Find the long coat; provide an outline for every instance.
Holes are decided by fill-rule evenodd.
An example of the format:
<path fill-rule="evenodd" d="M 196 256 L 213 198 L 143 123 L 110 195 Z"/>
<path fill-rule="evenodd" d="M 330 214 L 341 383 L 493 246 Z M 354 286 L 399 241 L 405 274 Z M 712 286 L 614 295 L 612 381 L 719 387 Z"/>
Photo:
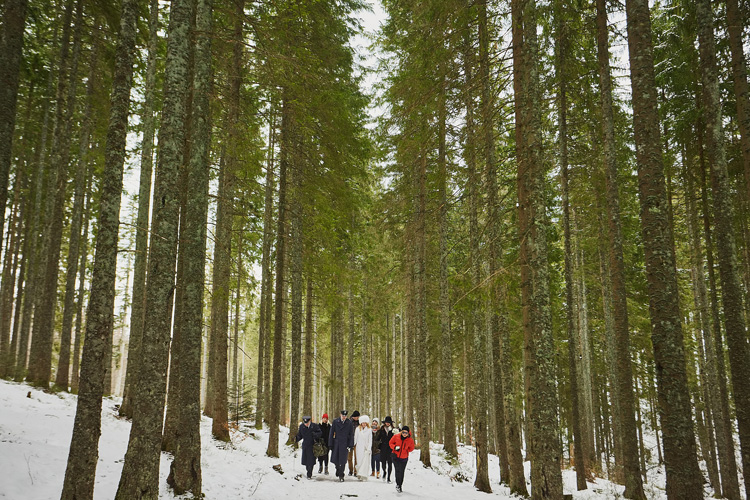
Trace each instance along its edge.
<path fill-rule="evenodd" d="M 353 428 L 351 420 L 346 418 L 343 422 L 339 416 L 333 421 L 329 435 L 328 442 L 328 446 L 331 451 L 331 456 L 330 461 L 336 465 L 343 465 L 347 464 L 348 452 L 347 448 L 352 448 L 354 445 Z"/>
<path fill-rule="evenodd" d="M 389 445 L 390 440 L 395 433 L 394 429 L 391 426 L 390 431 L 387 431 L 385 425 L 379 429 L 377 433 L 377 437 L 380 442 L 380 446 L 381 460 L 387 460 L 391 457 L 392 451 Z"/>
<path fill-rule="evenodd" d="M 365 428 L 357 427 L 354 435 L 356 463 L 356 473 L 360 476 L 368 476 L 370 471 L 373 434 L 370 428 L 366 427 Z"/>
<path fill-rule="evenodd" d="M 319 425 L 315 423 L 311 423 L 309 427 L 302 423 L 295 438 L 297 442 L 301 440 L 303 441 L 301 448 L 302 448 L 302 465 L 309 466 L 315 465 L 316 461 L 313 450 L 313 447 L 315 439 L 321 437 L 322 433 Z"/>

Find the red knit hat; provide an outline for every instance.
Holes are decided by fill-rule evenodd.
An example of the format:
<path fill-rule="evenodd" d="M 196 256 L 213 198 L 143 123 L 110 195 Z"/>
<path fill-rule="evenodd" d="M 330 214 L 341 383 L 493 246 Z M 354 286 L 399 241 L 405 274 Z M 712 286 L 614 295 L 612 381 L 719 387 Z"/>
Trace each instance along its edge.
<path fill-rule="evenodd" d="M 329 418 L 327 413 L 324 413 L 322 416 L 322 418 L 327 418 L 325 419 Z"/>

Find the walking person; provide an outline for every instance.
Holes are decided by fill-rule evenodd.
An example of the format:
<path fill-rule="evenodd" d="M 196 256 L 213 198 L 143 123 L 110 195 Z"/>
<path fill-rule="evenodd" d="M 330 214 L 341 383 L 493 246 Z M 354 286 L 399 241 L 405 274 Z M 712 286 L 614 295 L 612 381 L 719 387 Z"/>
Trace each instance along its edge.
<path fill-rule="evenodd" d="M 383 421 L 383 425 L 378 432 L 377 435 L 381 444 L 380 447 L 380 456 L 382 467 L 383 478 L 387 483 L 391 483 L 391 475 L 393 467 L 393 455 L 389 443 L 394 434 L 393 422 L 391 416 L 386 416 Z"/>
<path fill-rule="evenodd" d="M 380 449 L 381 441 L 379 435 L 380 426 L 377 420 L 373 418 L 372 427 L 372 449 L 371 468 L 371 472 L 370 476 L 375 476 L 378 480 L 380 477 Z"/>
<path fill-rule="evenodd" d="M 328 446 L 331 451 L 331 455 L 330 460 L 334 465 L 336 469 L 336 475 L 342 483 L 344 480 L 344 470 L 347 463 L 348 452 L 353 448 L 354 444 L 353 428 L 352 423 L 347 417 L 347 410 L 341 410 L 341 416 L 334 420 L 331 427 L 328 440 Z"/>
<path fill-rule="evenodd" d="M 295 438 L 295 442 L 303 441 L 302 446 L 302 464 L 306 466 L 308 480 L 312 478 L 312 472 L 316 461 L 313 451 L 313 446 L 316 439 L 321 437 L 322 433 L 321 429 L 319 425 L 311 422 L 311 416 L 304 416 L 303 421 L 300 425 L 298 432 Z"/>
<path fill-rule="evenodd" d="M 348 463 L 349 475 L 351 476 L 355 474 L 355 467 L 356 465 L 354 453 L 354 447 L 351 447 L 348 454 Z M 351 414 L 351 421 L 353 432 L 359 425 L 360 411 L 356 410 Z"/>
<path fill-rule="evenodd" d="M 401 429 L 400 433 L 393 436 L 389 443 L 390 447 L 393 451 L 393 456 L 396 478 L 396 488 L 397 492 L 402 492 L 402 487 L 405 469 L 408 461 L 409 453 L 414 450 L 415 444 L 408 426 L 404 425 Z"/>
<path fill-rule="evenodd" d="M 329 455 L 329 451 L 327 444 L 330 433 L 331 425 L 328 420 L 328 414 L 324 413 L 321 419 L 321 423 L 319 424 L 321 429 L 322 435 L 319 440 L 326 448 L 325 454 L 317 457 L 318 459 L 319 467 L 318 472 L 319 474 L 323 472 L 323 467 L 325 466 L 324 474 L 328 474 Z"/>
<path fill-rule="evenodd" d="M 355 471 L 359 480 L 366 480 L 370 470 L 372 443 L 372 432 L 369 425 L 369 416 L 363 414 L 360 420 L 360 424 L 355 431 L 354 437 L 355 451 L 355 461 L 356 459 Z"/>

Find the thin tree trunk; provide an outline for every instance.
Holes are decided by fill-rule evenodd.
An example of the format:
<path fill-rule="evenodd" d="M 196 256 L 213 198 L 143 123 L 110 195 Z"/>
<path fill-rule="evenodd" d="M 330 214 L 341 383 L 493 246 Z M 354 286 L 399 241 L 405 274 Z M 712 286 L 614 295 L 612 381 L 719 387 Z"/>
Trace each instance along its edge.
<path fill-rule="evenodd" d="M 530 421 L 530 439 L 532 498 L 539 499 L 558 498 L 562 497 L 562 480 L 560 466 L 561 453 L 557 429 L 557 401 L 554 376 L 554 347 L 551 328 L 549 274 L 547 254 L 545 203 L 545 172 L 542 160 L 541 125 L 541 106 L 539 94 L 538 54 L 535 0 L 513 0 L 511 4 L 512 18 L 514 83 L 518 172 L 517 183 L 519 207 L 519 235 L 521 242 L 520 253 L 525 356 L 525 371 L 529 376 L 528 417 Z"/>
<path fill-rule="evenodd" d="M 159 490 L 159 465 L 162 437 L 172 306 L 174 284 L 180 197 L 178 189 L 179 167 L 183 160 L 186 95 L 188 90 L 188 62 L 190 50 L 191 0 L 172 0 L 168 32 L 164 103 L 159 139 L 158 164 L 156 179 L 152 224 L 153 235 L 149 253 L 145 316 L 150 320 L 144 324 L 141 363 L 133 388 L 138 396 L 134 402 L 133 420 L 128 447 L 116 496 L 116 500 L 157 498 Z"/>
<path fill-rule="evenodd" d="M 276 256 L 275 299 L 273 346 L 273 375 L 270 413 L 269 420 L 269 442 L 266 455 L 272 457 L 279 457 L 278 444 L 279 427 L 281 418 L 282 392 L 282 357 L 285 344 L 283 322 L 284 308 L 285 266 L 287 231 L 286 197 L 287 193 L 287 173 L 292 144 L 293 113 L 289 99 L 285 97 L 282 106 L 281 146 L 277 233 Z"/>
<path fill-rule="evenodd" d="M 723 306 L 732 384 L 738 426 L 744 478 L 750 477 L 750 355 L 743 307 L 742 290 L 733 223 L 734 219 L 724 145 L 719 83 L 713 27 L 713 14 L 710 2 L 706 0 L 699 0 L 697 6 L 698 32 L 703 94 L 703 107 L 706 127 L 707 149 L 711 166 L 711 181 L 714 205 L 714 220 L 716 231 Z M 746 496 L 750 496 L 750 485 L 745 483 Z"/>
<path fill-rule="evenodd" d="M 88 257 L 88 235 L 91 200 L 92 196 L 91 191 L 91 180 L 88 180 L 86 204 L 84 212 L 83 231 L 81 242 L 79 272 L 79 286 L 77 294 L 76 313 L 71 382 L 71 392 L 77 393 L 79 388 L 79 378 L 81 354 L 81 346 L 83 323 L 83 309 L 85 290 L 85 280 Z"/>
<path fill-rule="evenodd" d="M 650 14 L 648 0 L 627 0 L 626 7 L 634 115 L 634 126 L 641 209 L 642 228 L 651 318 L 652 340 L 657 371 L 660 416 L 662 425 L 667 478 L 666 489 L 669 498 L 692 499 L 702 498 L 702 477 L 697 463 L 695 437 L 693 430 L 685 361 L 685 357 L 672 238 L 672 229 L 669 223 L 669 203 L 665 192 L 664 171 L 655 84 Z"/>
<path fill-rule="evenodd" d="M 219 190 L 214 257 L 211 309 L 210 351 L 214 353 L 213 363 L 209 362 L 209 370 L 213 370 L 213 383 L 207 395 L 207 400 L 213 400 L 206 406 L 211 408 L 212 424 L 212 434 L 215 439 L 226 442 L 230 441 L 228 425 L 227 390 L 227 341 L 228 329 L 230 273 L 232 249 L 231 242 L 234 214 L 234 184 L 239 161 L 237 148 L 240 137 L 239 118 L 241 101 L 240 92 L 243 75 L 243 49 L 242 42 L 244 19 L 244 0 L 235 3 L 233 43 L 233 57 L 228 71 L 230 82 L 226 120 L 229 139 L 222 152 L 222 162 L 219 175 Z"/>
<path fill-rule="evenodd" d="M 423 149 L 415 178 L 417 212 L 416 243 L 416 248 L 414 268 L 416 280 L 415 298 L 417 307 L 414 318 L 416 322 L 415 354 L 414 363 L 417 373 L 424 377 L 417 385 L 417 436 L 420 448 L 420 460 L 424 467 L 431 467 L 430 447 L 429 400 L 428 384 L 430 379 L 428 372 L 428 358 L 429 357 L 427 323 L 426 284 L 426 212 L 427 152 Z"/>
<path fill-rule="evenodd" d="M 156 58 L 160 39 L 158 32 L 159 26 L 159 7 L 158 0 L 149 0 L 149 35 L 144 103 L 142 118 L 144 131 L 141 148 L 139 189 L 132 294 L 128 355 L 123 398 L 119 412 L 120 416 L 132 418 L 133 404 L 132 388 L 138 369 L 144 324 L 146 274 L 147 268 L 149 228 L 149 214 L 151 206 L 151 198 L 153 163 L 153 152 L 155 129 Z"/>
<path fill-rule="evenodd" d="M 75 303 L 75 283 L 78 269 L 81 231 L 83 220 L 83 210 L 86 195 L 85 191 L 88 166 L 88 154 L 92 125 L 92 108 L 98 68 L 98 43 L 96 39 L 92 48 L 86 94 L 86 103 L 80 137 L 79 152 L 75 180 L 74 201 L 71 219 L 70 237 L 68 247 L 65 294 L 64 299 L 60 354 L 60 359 L 56 376 L 55 385 L 63 390 L 68 391 L 69 380 L 71 349 L 71 340 Z"/>
<path fill-rule="evenodd" d="M 101 431 L 101 417 L 104 374 L 107 350 L 111 351 L 120 205 L 129 111 L 129 99 L 132 82 L 138 15 L 138 2 L 134 0 L 123 0 L 120 18 L 120 28 L 115 55 L 115 65 L 110 102 L 110 113 L 106 141 L 105 168 L 100 187 L 100 211 L 93 272 L 89 300 L 85 342 L 81 367 L 81 380 L 75 419 L 61 499 L 68 500 L 93 497 L 96 468 L 98 461 L 98 444 Z"/>
<path fill-rule="evenodd" d="M 68 164 L 73 113 L 75 109 L 75 91 L 77 80 L 77 54 L 80 43 L 80 35 L 82 20 L 82 1 L 78 0 L 77 7 L 73 63 L 69 64 L 70 54 L 70 32 L 74 1 L 68 0 L 63 17 L 63 34 L 60 53 L 60 70 L 58 76 L 56 99 L 56 112 L 53 139 L 52 154 L 49 161 L 50 179 L 46 203 L 45 218 L 39 273 L 41 289 L 35 296 L 33 325 L 31 339 L 28 380 L 34 385 L 46 388 L 50 381 L 59 260 L 62 238 L 65 192 L 68 174 Z"/>
<path fill-rule="evenodd" d="M 306 290 L 305 317 L 305 340 L 304 363 L 304 382 L 302 411 L 303 415 L 313 416 L 313 409 L 312 404 L 313 394 L 313 375 L 314 371 L 313 364 L 314 360 L 313 345 L 313 341 L 315 334 L 313 324 L 313 287 L 312 278 L 308 276 Z"/>
<path fill-rule="evenodd" d="M 273 166 L 275 134 L 275 114 L 272 109 L 271 121 L 269 125 L 269 146 L 265 182 L 265 195 L 263 227 L 263 239 L 261 263 L 261 293 L 259 311 L 259 332 L 257 389 L 255 426 L 261 430 L 264 412 L 268 410 L 268 392 L 267 388 L 269 351 L 270 343 L 268 334 L 270 319 L 270 307 L 272 280 L 270 265 L 271 257 L 271 247 L 273 236 L 273 211 L 274 171 Z"/>

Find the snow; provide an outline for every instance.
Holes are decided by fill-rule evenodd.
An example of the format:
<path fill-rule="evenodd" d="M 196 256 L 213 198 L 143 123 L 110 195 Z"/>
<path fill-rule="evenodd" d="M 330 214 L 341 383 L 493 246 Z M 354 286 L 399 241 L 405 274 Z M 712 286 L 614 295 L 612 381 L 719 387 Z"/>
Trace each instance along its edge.
<path fill-rule="evenodd" d="M 293 450 L 283 445 L 288 435 L 288 428 L 280 428 L 280 458 L 265 457 L 269 433 L 266 429 L 259 431 L 242 424 L 232 432 L 232 445 L 218 443 L 210 438 L 211 420 L 206 418 L 201 422 L 203 491 L 206 498 L 227 500 L 254 498 L 262 499 L 301 498 L 309 499 L 384 498 L 423 499 L 458 498 L 465 499 L 512 498 L 507 487 L 499 484 L 498 458 L 490 455 L 490 476 L 493 492 L 490 496 L 473 489 L 473 448 L 460 446 L 458 464 L 452 464 L 445 460 L 441 444 L 432 444 L 431 451 L 433 469 L 421 467 L 418 449 L 411 454 L 401 494 L 396 494 L 395 485 L 370 477 L 363 482 L 347 475 L 344 483 L 336 482 L 332 464 L 329 475 L 317 475 L 317 466 L 311 481 L 303 477 L 305 470 L 300 461 L 299 450 Z M 62 393 L 49 394 L 24 384 L 0 381 L 0 499 L 17 500 L 46 500 L 59 498 L 62 486 L 75 412 L 76 396 Z M 102 429 L 94 499 L 112 499 L 116 492 L 128 439 L 130 423 L 115 416 L 118 399 L 105 399 L 102 414 Z M 565 493 L 572 493 L 575 499 L 621 499 L 622 487 L 602 479 L 589 484 L 589 490 L 575 492 L 575 471 L 563 470 Z M 648 499 L 665 499 L 663 468 L 651 467 L 646 491 Z M 166 482 L 171 456 L 162 453 L 160 499 L 176 498 Z M 459 473 L 468 479 L 465 483 L 452 480 Z M 281 464 L 283 476 L 271 467 Z M 527 477 L 530 463 L 525 462 Z"/>

